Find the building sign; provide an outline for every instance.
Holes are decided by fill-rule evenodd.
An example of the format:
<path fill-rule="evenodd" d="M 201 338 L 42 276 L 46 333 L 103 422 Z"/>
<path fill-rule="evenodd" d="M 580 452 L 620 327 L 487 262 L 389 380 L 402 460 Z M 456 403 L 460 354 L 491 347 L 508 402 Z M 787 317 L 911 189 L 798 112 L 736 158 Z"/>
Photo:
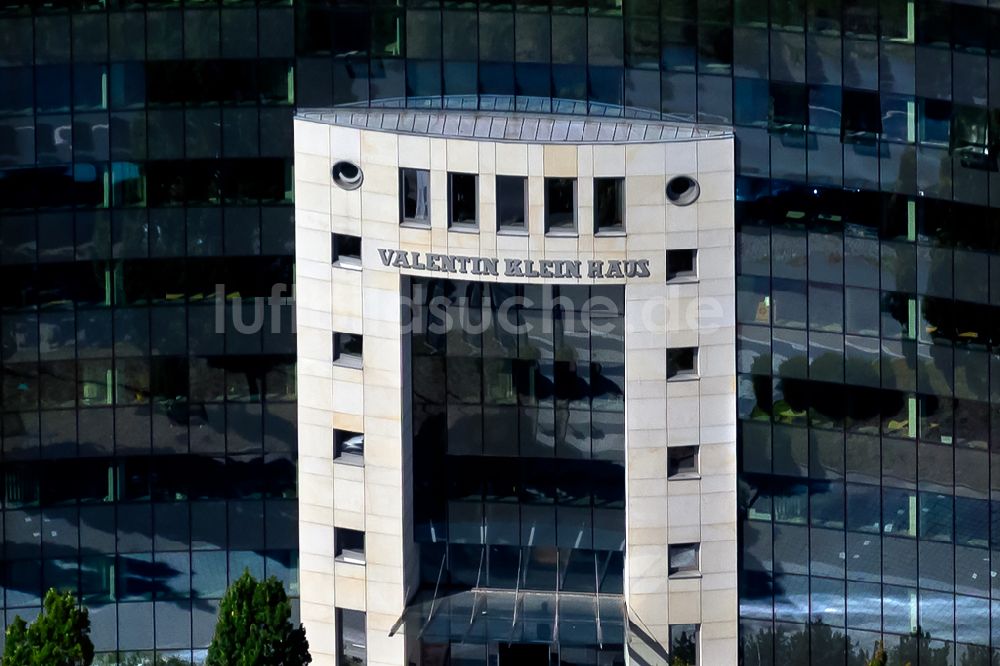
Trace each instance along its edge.
<path fill-rule="evenodd" d="M 555 259 L 493 258 L 431 253 L 393 249 L 378 248 L 378 253 L 384 266 L 404 269 L 461 274 L 523 278 L 550 278 L 555 279 L 588 278 L 603 279 L 626 278 L 645 278 L 650 276 L 649 260 L 639 259 L 585 260 Z"/>

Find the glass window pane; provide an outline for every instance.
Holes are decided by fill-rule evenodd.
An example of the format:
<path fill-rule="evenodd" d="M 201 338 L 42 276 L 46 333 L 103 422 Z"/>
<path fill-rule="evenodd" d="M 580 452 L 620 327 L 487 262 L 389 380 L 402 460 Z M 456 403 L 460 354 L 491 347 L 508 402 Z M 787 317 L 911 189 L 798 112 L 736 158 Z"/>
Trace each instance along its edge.
<path fill-rule="evenodd" d="M 526 178 L 518 176 L 497 176 L 496 181 L 497 220 L 499 229 L 513 229 L 526 230 L 526 209 L 527 193 Z"/>
<path fill-rule="evenodd" d="M 454 173 L 449 173 L 449 226 L 468 226 L 473 227 L 477 224 L 478 216 L 478 176 L 474 174 Z"/>
<path fill-rule="evenodd" d="M 576 231 L 576 180 L 571 178 L 545 178 L 545 201 L 546 229 L 556 231 Z"/>
<path fill-rule="evenodd" d="M 401 222 L 430 225 L 430 173 L 426 170 L 405 168 L 400 170 L 402 198 L 401 203 Z"/>
<path fill-rule="evenodd" d="M 619 232 L 624 231 L 625 225 L 624 215 L 625 209 L 625 202 L 624 191 L 625 183 L 624 178 L 594 178 L 594 195 L 595 233 L 612 232 Z"/>

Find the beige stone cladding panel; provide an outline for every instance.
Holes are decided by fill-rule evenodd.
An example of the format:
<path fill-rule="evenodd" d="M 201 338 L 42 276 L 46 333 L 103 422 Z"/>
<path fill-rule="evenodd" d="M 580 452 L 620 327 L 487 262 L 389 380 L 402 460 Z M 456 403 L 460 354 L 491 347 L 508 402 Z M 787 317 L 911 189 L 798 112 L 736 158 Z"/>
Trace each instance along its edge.
<path fill-rule="evenodd" d="M 662 647 L 668 644 L 668 582 L 666 574 L 668 520 L 666 428 L 667 412 L 665 334 L 667 311 L 664 303 L 667 293 L 665 285 L 651 281 L 626 286 L 625 337 L 626 371 L 626 555 L 625 566 L 627 606 L 632 619 Z M 656 235 L 662 239 L 662 231 Z"/>
<path fill-rule="evenodd" d="M 330 203 L 331 231 L 360 236 L 361 228 L 361 189 L 345 190 L 338 187 L 330 187 Z M 360 165 L 361 150 L 360 132 L 354 129 L 330 126 L 330 167 L 342 160 Z M 296 162 L 296 174 L 301 170 Z M 329 178 L 329 172 L 325 175 Z"/>
<path fill-rule="evenodd" d="M 328 445 L 332 436 L 331 416 L 333 377 L 330 368 L 329 338 L 331 281 L 329 265 L 329 242 L 331 227 L 330 187 L 327 178 L 330 171 L 330 128 L 319 124 L 295 122 L 296 163 L 308 167 L 297 171 L 295 190 L 297 205 L 296 248 L 311 248 L 297 258 L 296 305 L 299 343 L 298 350 L 298 463 L 300 582 L 303 590 L 312 590 L 311 595 L 302 594 L 301 615 L 310 632 L 310 645 L 317 663 L 332 663 L 335 647 L 332 640 L 333 616 L 329 602 L 334 596 L 333 527 L 333 476 Z"/>
<path fill-rule="evenodd" d="M 363 493 L 366 544 L 365 603 L 369 664 L 395 665 L 405 662 L 405 644 L 402 633 L 389 638 L 390 629 L 406 607 L 403 560 L 404 538 L 403 456 L 401 399 L 402 386 L 399 277 L 396 271 L 385 269 L 378 253 L 378 247 L 394 248 L 400 244 L 404 233 L 412 232 L 411 240 L 425 251 L 430 244 L 427 229 L 401 229 L 398 224 L 398 170 L 400 166 L 427 168 L 434 162 L 430 143 L 417 137 L 392 136 L 388 139 L 373 136 L 381 133 L 364 131 L 362 135 L 362 160 L 367 159 L 367 146 L 379 146 L 379 153 L 371 159 L 386 169 L 373 174 L 384 186 L 380 193 L 392 198 L 392 219 L 388 219 L 388 203 L 379 202 L 378 226 L 370 225 L 367 213 L 363 207 L 362 243 L 364 268 L 360 288 L 364 343 L 363 384 L 358 388 L 363 397 L 365 444 L 365 482 Z M 446 202 L 434 193 L 441 186 L 432 175 L 431 202 L 432 223 L 437 227 Z"/>
<path fill-rule="evenodd" d="M 401 520 L 399 423 L 398 276 L 390 283 L 377 277 L 366 281 L 366 272 L 330 266 L 330 231 L 363 235 L 364 263 L 372 262 L 367 251 L 378 243 L 393 245 L 398 242 L 398 150 L 396 136 L 332 127 L 333 136 L 325 142 L 313 136 L 307 144 L 326 157 L 305 155 L 302 161 L 312 174 L 323 167 L 327 180 L 322 191 L 313 189 L 317 178 L 297 180 L 296 191 L 307 205 L 306 226 L 298 226 L 299 268 L 297 311 L 303 344 L 299 349 L 300 468 L 299 472 L 302 609 L 316 663 L 334 663 L 334 610 L 337 606 L 367 612 L 370 664 L 403 664 L 402 638 L 387 639 L 390 626 L 403 609 Z M 366 466 L 357 467 L 333 461 L 333 427 L 366 432 Z M 331 365 L 332 332 L 362 333 L 365 340 L 365 360 L 363 369 Z M 364 566 L 334 560 L 334 527 L 363 530 L 369 545 Z M 362 189 L 348 192 L 329 183 L 329 168 L 333 159 L 347 159 L 360 164 L 366 177 Z M 303 123 L 296 122 L 296 137 Z M 306 129 L 302 136 L 318 134 Z"/>
<path fill-rule="evenodd" d="M 627 475 L 627 593 L 629 609 L 649 632 L 666 645 L 671 624 L 700 624 L 700 663 L 733 664 L 736 659 L 737 598 L 736 587 L 735 332 L 733 317 L 735 284 L 731 140 L 665 144 L 660 152 L 645 145 L 626 148 L 628 249 L 644 247 L 665 249 L 693 249 L 698 251 L 698 280 L 663 285 L 664 273 L 649 287 L 630 284 L 626 311 Z M 667 446 L 700 445 L 701 477 L 657 483 L 657 474 L 665 476 Z M 667 381 L 664 364 L 667 347 L 695 346 L 700 351 L 697 378 Z M 667 548 L 674 543 L 699 543 L 700 575 L 681 578 L 667 576 Z M 665 205 L 657 197 L 673 175 L 690 175 L 702 185 L 702 197 L 692 206 Z M 661 509 L 657 519 L 646 514 L 652 506 Z M 654 567 L 649 564 L 658 556 L 663 558 Z M 662 463 L 652 452 L 664 454 Z"/>

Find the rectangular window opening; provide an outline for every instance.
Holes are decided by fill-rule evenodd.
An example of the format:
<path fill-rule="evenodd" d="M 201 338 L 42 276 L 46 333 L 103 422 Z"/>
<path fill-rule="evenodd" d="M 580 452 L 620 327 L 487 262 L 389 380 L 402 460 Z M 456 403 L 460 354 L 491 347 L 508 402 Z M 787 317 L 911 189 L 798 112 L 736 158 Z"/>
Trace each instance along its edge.
<path fill-rule="evenodd" d="M 698 625 L 693 624 L 669 625 L 669 637 L 670 643 L 669 652 L 671 659 L 671 664 L 683 664 L 687 666 L 697 666 L 698 646 Z"/>
<path fill-rule="evenodd" d="M 339 365 L 343 365 L 360 368 L 362 364 L 363 352 L 363 337 L 359 334 L 342 333 L 336 332 L 333 335 L 333 362 Z"/>
<path fill-rule="evenodd" d="M 497 227 L 499 231 L 512 231 L 527 232 L 527 179 L 520 176 L 496 176 Z"/>
<path fill-rule="evenodd" d="M 809 105 L 808 101 L 809 91 L 807 86 L 800 84 L 781 83 L 771 82 L 770 87 L 770 107 L 769 130 L 773 132 L 803 132 L 809 124 Z"/>
<path fill-rule="evenodd" d="M 955 104 L 952 109 L 950 140 L 950 152 L 958 157 L 963 167 L 992 171 L 998 170 L 997 154 L 1000 143 L 997 138 L 1000 130 L 1000 111 L 977 107 Z"/>
<path fill-rule="evenodd" d="M 670 544 L 668 547 L 669 575 L 698 573 L 699 569 L 699 544 L 695 543 L 687 543 L 685 544 Z"/>
<path fill-rule="evenodd" d="M 595 233 L 607 233 L 624 232 L 625 227 L 624 216 L 625 207 L 624 194 L 624 178 L 594 178 L 594 197 Z"/>
<path fill-rule="evenodd" d="M 692 379 L 697 377 L 698 351 L 696 347 L 686 347 L 682 348 L 667 349 L 667 379 L 670 380 Z"/>
<path fill-rule="evenodd" d="M 577 184 L 575 178 L 545 178 L 545 220 L 547 233 L 576 233 L 577 229 L 576 215 L 577 203 Z"/>
<path fill-rule="evenodd" d="M 879 93 L 869 91 L 844 89 L 842 99 L 841 136 L 842 142 L 869 142 L 875 140 L 882 131 L 882 114 Z"/>
<path fill-rule="evenodd" d="M 347 267 L 361 267 L 361 238 L 353 235 L 332 233 L 332 264 Z"/>
<path fill-rule="evenodd" d="M 918 138 L 920 143 L 939 146 L 946 146 L 951 145 L 952 105 L 949 101 L 920 98 L 918 102 Z"/>
<path fill-rule="evenodd" d="M 476 228 L 478 219 L 477 209 L 478 205 L 478 178 L 477 174 L 457 173 L 449 173 L 449 226 L 463 228 Z"/>
<path fill-rule="evenodd" d="M 667 280 L 689 280 L 697 278 L 697 250 L 691 249 L 667 250 Z"/>
<path fill-rule="evenodd" d="M 429 170 L 406 168 L 400 168 L 400 186 L 401 198 L 400 205 L 401 223 L 425 226 L 430 226 L 430 174 Z"/>
<path fill-rule="evenodd" d="M 347 462 L 363 462 L 364 452 L 364 434 L 346 430 L 334 429 L 334 458 Z"/>
<path fill-rule="evenodd" d="M 668 447 L 668 478 L 686 478 L 697 477 L 699 474 L 699 446 L 679 446 L 677 447 Z"/>
<path fill-rule="evenodd" d="M 366 614 L 360 611 L 338 608 L 335 611 L 337 654 L 337 663 L 341 666 L 365 666 L 367 649 L 366 630 Z"/>
<path fill-rule="evenodd" d="M 335 528 L 334 539 L 335 559 L 341 561 L 353 564 L 365 564 L 365 535 L 363 531 L 341 528 Z"/>

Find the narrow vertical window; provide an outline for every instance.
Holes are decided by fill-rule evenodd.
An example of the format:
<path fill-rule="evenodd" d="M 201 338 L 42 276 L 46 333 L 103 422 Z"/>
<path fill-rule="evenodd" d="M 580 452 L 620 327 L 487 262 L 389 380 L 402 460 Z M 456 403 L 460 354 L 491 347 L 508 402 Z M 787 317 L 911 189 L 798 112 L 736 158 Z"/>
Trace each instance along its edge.
<path fill-rule="evenodd" d="M 952 111 L 950 141 L 950 151 L 957 156 L 964 167 L 997 171 L 997 151 L 998 145 L 997 132 L 1000 127 L 1000 111 L 965 105 L 954 104 Z"/>
<path fill-rule="evenodd" d="M 624 198 L 624 178 L 594 178 L 594 199 L 595 233 L 624 232 L 624 213 L 625 209 Z"/>
<path fill-rule="evenodd" d="M 842 142 L 872 141 L 882 132 L 882 116 L 879 93 L 869 91 L 844 89 L 842 99 L 841 136 Z"/>
<path fill-rule="evenodd" d="M 773 132 L 800 132 L 805 130 L 809 123 L 808 87 L 804 85 L 772 82 L 770 86 L 770 103 L 769 130 Z"/>
<path fill-rule="evenodd" d="M 478 202 L 477 192 L 478 188 L 478 178 L 477 174 L 457 173 L 449 173 L 449 226 L 461 228 L 476 228 L 478 220 L 477 214 Z"/>
<path fill-rule="evenodd" d="M 363 666 L 367 663 L 366 614 L 360 611 L 337 608 L 335 612 L 337 652 L 337 659 L 336 663 L 340 666 Z"/>
<path fill-rule="evenodd" d="M 526 178 L 519 176 L 496 176 L 496 187 L 497 223 L 499 231 L 527 231 L 527 195 Z"/>
<path fill-rule="evenodd" d="M 941 146 L 950 145 L 951 141 L 950 136 L 951 127 L 952 107 L 950 102 L 941 100 L 926 99 L 920 98 L 918 109 L 918 139 L 920 143 Z"/>
<path fill-rule="evenodd" d="M 401 223 L 424 225 L 430 225 L 430 198 L 429 193 L 430 185 L 429 170 L 402 168 L 400 172 L 401 188 Z"/>
<path fill-rule="evenodd" d="M 698 666 L 698 625 L 692 624 L 684 624 L 682 625 L 669 625 L 670 644 L 669 651 L 671 659 L 671 664 L 683 664 L 687 666 Z"/>
<path fill-rule="evenodd" d="M 545 178 L 545 202 L 546 232 L 576 232 L 577 228 L 576 221 L 576 190 L 577 184 L 575 178 Z"/>

